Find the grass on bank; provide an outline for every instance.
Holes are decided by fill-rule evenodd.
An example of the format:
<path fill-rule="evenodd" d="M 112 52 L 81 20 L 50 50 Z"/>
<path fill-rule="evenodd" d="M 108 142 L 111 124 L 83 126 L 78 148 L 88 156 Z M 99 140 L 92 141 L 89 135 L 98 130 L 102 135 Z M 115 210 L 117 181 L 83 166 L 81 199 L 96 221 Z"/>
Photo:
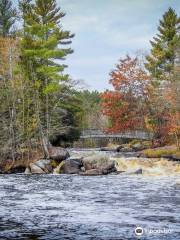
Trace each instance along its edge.
<path fill-rule="evenodd" d="M 147 157 L 152 158 L 159 158 L 165 156 L 171 156 L 175 155 L 179 157 L 180 157 L 180 150 L 173 146 L 165 146 L 165 147 L 154 149 L 149 149 L 143 150 L 143 154 Z"/>

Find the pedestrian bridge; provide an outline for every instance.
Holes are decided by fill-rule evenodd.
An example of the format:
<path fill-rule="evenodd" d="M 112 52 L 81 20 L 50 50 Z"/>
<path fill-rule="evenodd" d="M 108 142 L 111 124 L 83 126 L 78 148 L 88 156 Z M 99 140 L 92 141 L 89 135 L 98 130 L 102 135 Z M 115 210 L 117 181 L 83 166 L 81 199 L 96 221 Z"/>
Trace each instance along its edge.
<path fill-rule="evenodd" d="M 87 130 L 83 130 L 81 133 L 80 139 L 100 139 L 118 140 L 123 139 L 134 139 L 147 140 L 151 140 L 153 136 L 149 133 L 145 131 L 139 130 L 123 131 L 125 132 L 114 133 L 112 134 L 103 132 L 102 130 L 96 129 L 85 129 Z"/>

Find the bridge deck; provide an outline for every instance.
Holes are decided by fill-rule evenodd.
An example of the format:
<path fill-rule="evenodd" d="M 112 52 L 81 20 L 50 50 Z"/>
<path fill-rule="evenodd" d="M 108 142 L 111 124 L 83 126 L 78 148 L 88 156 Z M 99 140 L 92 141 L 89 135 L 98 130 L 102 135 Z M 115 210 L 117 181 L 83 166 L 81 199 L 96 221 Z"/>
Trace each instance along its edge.
<path fill-rule="evenodd" d="M 123 139 L 121 138 L 137 139 L 148 140 L 152 138 L 152 135 L 144 131 L 137 130 L 133 131 L 126 131 L 121 133 L 111 134 L 107 134 L 100 130 L 96 130 L 95 129 L 91 130 L 84 130 L 81 135 L 80 138 L 82 139 L 95 138 L 93 139 L 102 138 L 107 138 L 112 139 L 110 138 L 118 139 L 116 138 Z"/>

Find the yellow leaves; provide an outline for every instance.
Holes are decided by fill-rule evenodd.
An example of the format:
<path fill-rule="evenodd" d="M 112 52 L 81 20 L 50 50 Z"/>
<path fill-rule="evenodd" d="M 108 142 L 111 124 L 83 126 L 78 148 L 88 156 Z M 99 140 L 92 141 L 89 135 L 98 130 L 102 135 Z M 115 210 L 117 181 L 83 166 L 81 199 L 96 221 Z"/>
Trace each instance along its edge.
<path fill-rule="evenodd" d="M 18 53 L 19 40 L 17 39 L 10 38 L 6 38 L 0 37 L 0 70 L 0 74 L 4 76 L 6 75 L 10 75 L 10 71 L 13 72 L 13 68 L 14 68 L 18 58 L 19 57 Z"/>

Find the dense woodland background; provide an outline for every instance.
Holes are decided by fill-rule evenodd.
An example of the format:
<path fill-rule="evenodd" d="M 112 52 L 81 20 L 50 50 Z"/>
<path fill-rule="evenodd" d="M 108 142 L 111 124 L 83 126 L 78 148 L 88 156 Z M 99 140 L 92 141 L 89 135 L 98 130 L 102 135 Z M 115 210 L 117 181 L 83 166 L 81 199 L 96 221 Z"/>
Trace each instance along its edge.
<path fill-rule="evenodd" d="M 119 60 L 114 69 L 110 71 L 110 82 L 114 90 L 108 90 L 102 93 L 96 91 L 78 90 L 80 84 L 63 72 L 66 67 L 65 61 L 69 54 L 73 54 L 70 44 L 75 35 L 62 27 L 61 20 L 66 15 L 57 5 L 56 0 L 20 0 L 18 9 L 15 8 L 11 0 L 0 0 L 0 159 L 6 160 L 31 159 L 42 153 L 47 159 L 49 154 L 48 150 L 50 143 L 56 146 L 72 146 L 73 142 L 77 141 L 83 129 L 102 129 L 108 132 L 117 132 L 135 129 L 142 129 L 154 134 L 153 142 L 154 146 L 171 143 L 175 143 L 179 148 L 180 127 L 180 18 L 171 7 L 161 16 L 157 33 L 151 43 L 151 50 L 148 56 L 144 54 L 137 54 L 137 56 L 128 56 Z"/>

